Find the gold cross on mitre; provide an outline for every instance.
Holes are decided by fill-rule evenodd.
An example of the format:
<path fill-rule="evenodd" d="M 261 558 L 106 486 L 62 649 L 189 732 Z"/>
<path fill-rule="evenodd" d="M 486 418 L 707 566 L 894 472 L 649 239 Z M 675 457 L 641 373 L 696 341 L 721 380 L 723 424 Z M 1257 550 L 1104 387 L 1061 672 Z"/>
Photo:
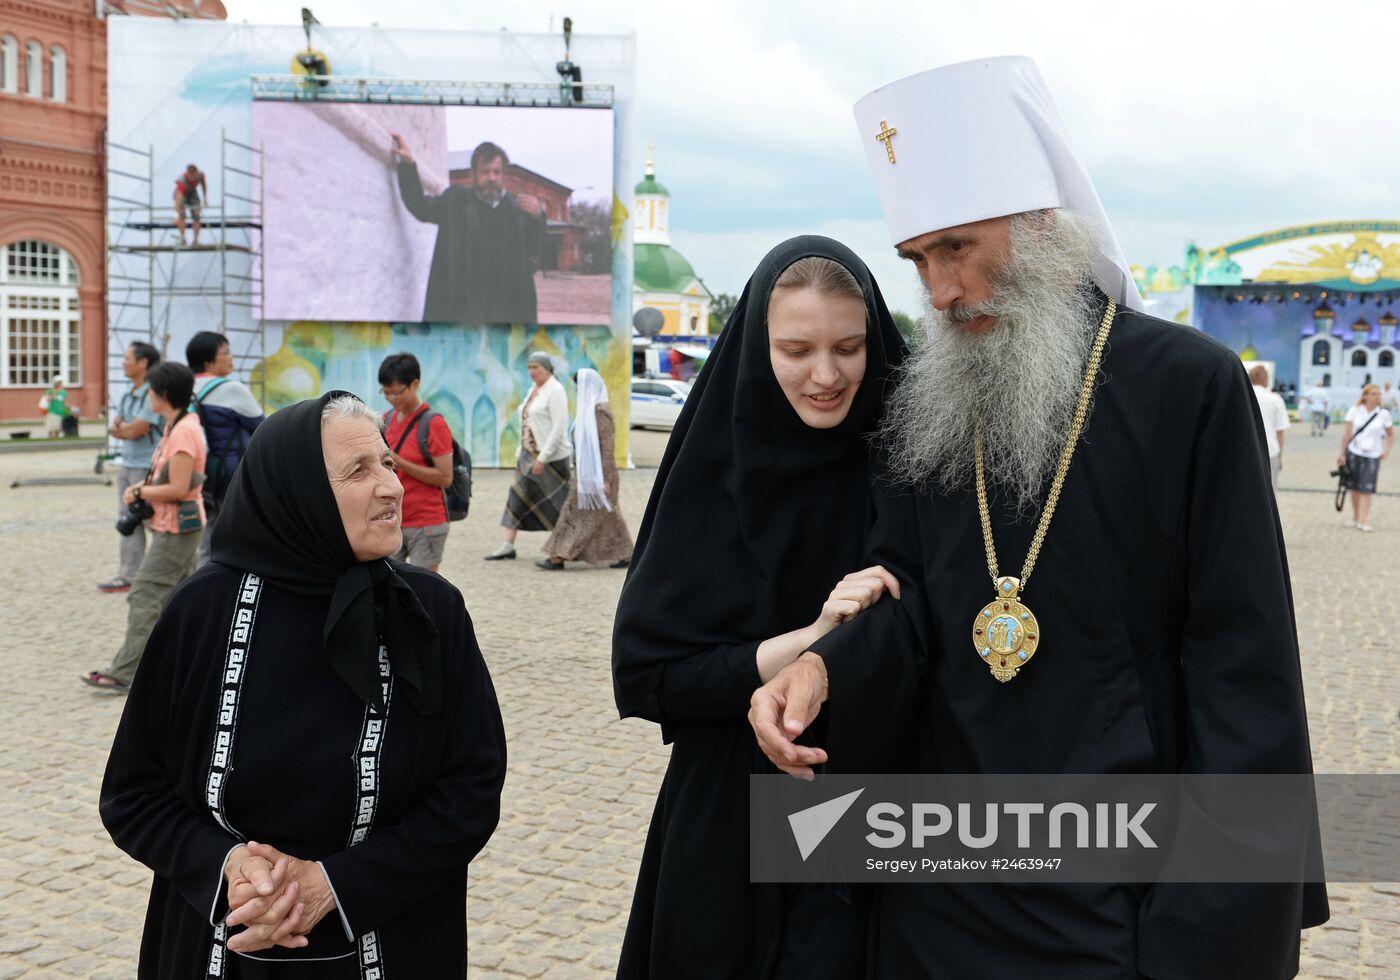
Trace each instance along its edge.
<path fill-rule="evenodd" d="M 887 121 L 882 119 L 880 123 L 881 129 L 875 138 L 884 143 L 889 161 L 892 165 L 896 162 L 896 158 L 892 143 L 892 139 L 897 133 L 897 129 L 889 127 Z"/>

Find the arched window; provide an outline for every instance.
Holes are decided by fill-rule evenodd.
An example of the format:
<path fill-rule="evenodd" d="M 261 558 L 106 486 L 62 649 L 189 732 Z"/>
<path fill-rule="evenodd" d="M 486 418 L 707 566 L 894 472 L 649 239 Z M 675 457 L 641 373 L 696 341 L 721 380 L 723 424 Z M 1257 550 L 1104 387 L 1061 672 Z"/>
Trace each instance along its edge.
<path fill-rule="evenodd" d="M 66 102 L 66 52 L 61 46 L 55 45 L 50 48 L 50 98 L 56 102 Z"/>
<path fill-rule="evenodd" d="M 1365 367 L 1368 363 L 1368 352 L 1364 349 L 1357 349 L 1352 352 L 1350 364 L 1354 367 Z"/>
<path fill-rule="evenodd" d="M 26 95 L 35 98 L 41 98 L 43 85 L 42 70 L 43 52 L 42 45 L 37 41 L 30 41 L 27 46 L 26 79 Z"/>
<path fill-rule="evenodd" d="M 57 373 L 71 386 L 81 385 L 81 316 L 78 289 L 78 268 L 69 252 L 44 241 L 27 240 L 8 243 L 0 254 L 0 387 L 45 387 Z"/>
<path fill-rule="evenodd" d="M 17 40 L 13 35 L 6 34 L 0 37 L 0 92 L 14 93 L 18 91 L 19 48 Z"/>
<path fill-rule="evenodd" d="M 1319 340 L 1313 343 L 1312 352 L 1312 365 L 1326 365 L 1330 363 L 1330 343 L 1326 340 Z"/>
<path fill-rule="evenodd" d="M 1394 351 L 1379 351 L 1377 367 L 1386 368 L 1394 367 L 1395 359 Z"/>

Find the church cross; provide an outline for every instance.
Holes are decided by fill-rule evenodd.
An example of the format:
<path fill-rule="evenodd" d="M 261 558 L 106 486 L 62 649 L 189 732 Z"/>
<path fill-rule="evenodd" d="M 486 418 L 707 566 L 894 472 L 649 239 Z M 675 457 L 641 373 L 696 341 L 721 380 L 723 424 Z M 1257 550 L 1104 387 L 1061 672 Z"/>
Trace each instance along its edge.
<path fill-rule="evenodd" d="M 886 149 L 889 162 L 894 165 L 896 158 L 892 143 L 892 139 L 897 133 L 897 129 L 889 128 L 886 120 L 880 120 L 881 131 L 874 137 L 879 141 L 883 142 Z"/>

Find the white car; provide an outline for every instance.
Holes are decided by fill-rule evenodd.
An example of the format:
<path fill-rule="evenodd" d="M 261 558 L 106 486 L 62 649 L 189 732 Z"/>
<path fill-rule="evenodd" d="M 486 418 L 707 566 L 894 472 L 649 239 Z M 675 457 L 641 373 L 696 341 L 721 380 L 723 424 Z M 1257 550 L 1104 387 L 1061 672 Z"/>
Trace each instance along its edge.
<path fill-rule="evenodd" d="M 631 384 L 630 411 L 630 426 L 634 428 L 650 427 L 672 429 L 680 413 L 690 389 L 690 383 L 667 379 L 632 379 Z"/>

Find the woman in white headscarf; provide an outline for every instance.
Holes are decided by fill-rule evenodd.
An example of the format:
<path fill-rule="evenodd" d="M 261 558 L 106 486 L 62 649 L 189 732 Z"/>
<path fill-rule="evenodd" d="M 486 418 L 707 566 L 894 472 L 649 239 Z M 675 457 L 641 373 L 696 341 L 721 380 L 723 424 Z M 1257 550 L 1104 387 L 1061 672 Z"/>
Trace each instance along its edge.
<path fill-rule="evenodd" d="M 610 411 L 606 386 L 597 370 L 583 368 L 576 375 L 576 416 L 573 431 L 575 468 L 568 498 L 552 533 L 544 547 L 546 557 L 537 560 L 537 566 L 550 570 L 561 570 L 567 560 L 577 560 L 619 568 L 628 567 L 634 544 L 618 508 L 618 472 L 615 460 L 615 423 Z"/>

